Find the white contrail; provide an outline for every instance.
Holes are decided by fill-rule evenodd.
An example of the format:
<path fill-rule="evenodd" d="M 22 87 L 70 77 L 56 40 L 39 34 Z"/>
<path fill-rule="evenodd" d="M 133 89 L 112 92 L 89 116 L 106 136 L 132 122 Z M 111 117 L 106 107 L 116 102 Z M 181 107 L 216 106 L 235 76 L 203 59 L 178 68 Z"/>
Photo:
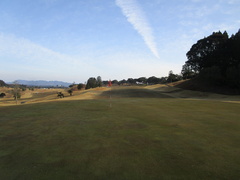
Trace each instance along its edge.
<path fill-rule="evenodd" d="M 133 26 L 142 37 L 144 41 L 153 54 L 158 58 L 159 58 L 159 55 L 156 46 L 156 42 L 155 44 L 154 38 L 151 27 L 150 26 L 144 13 L 138 4 L 136 0 L 116 0 L 116 4 L 120 7 L 123 13 L 127 18 L 127 19 Z"/>

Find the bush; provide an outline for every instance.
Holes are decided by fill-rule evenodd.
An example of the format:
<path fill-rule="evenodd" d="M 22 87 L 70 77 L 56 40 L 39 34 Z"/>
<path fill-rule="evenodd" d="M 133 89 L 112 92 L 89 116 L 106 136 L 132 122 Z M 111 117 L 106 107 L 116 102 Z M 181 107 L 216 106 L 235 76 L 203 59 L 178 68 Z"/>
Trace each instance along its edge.
<path fill-rule="evenodd" d="M 69 89 L 68 92 L 70 95 L 71 96 L 72 96 L 73 90 L 71 89 Z"/>
<path fill-rule="evenodd" d="M 79 85 L 78 83 L 77 89 L 80 90 L 84 88 L 84 84 L 80 83 Z"/>
<path fill-rule="evenodd" d="M 7 95 L 4 93 L 0 93 L 0 98 L 2 98 Z"/>
<path fill-rule="evenodd" d="M 21 97 L 21 96 L 20 92 L 18 92 L 13 95 L 14 99 L 14 100 L 22 98 Z"/>

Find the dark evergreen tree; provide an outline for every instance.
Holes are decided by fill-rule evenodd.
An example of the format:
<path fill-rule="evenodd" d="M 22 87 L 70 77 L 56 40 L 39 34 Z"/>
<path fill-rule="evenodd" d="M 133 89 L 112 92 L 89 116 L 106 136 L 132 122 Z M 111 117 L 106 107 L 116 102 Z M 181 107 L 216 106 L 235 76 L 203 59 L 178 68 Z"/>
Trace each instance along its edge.
<path fill-rule="evenodd" d="M 88 79 L 85 89 L 96 88 L 98 86 L 96 78 L 92 77 Z"/>

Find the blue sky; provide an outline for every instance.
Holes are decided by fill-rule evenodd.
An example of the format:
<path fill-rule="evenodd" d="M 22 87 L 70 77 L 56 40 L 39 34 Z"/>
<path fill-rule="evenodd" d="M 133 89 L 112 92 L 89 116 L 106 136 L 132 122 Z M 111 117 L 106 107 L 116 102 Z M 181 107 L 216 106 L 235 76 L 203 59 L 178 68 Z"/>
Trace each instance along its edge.
<path fill-rule="evenodd" d="M 167 76 L 170 70 L 177 74 L 181 72 L 182 65 L 186 62 L 186 53 L 197 40 L 209 35 L 214 31 L 227 31 L 230 35 L 237 32 L 240 27 L 240 0 L 33 0 L 0 0 L 0 79 L 7 82 L 19 79 L 32 80 L 59 80 L 69 82 L 85 82 L 90 77 L 101 76 L 103 80 L 114 79 L 122 79 L 154 76 L 158 77 Z"/>

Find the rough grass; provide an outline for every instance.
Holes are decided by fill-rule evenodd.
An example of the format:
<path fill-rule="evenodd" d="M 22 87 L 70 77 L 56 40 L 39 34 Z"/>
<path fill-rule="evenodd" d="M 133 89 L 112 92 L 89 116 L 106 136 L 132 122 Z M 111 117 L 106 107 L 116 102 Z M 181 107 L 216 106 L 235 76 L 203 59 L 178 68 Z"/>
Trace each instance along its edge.
<path fill-rule="evenodd" d="M 90 100 L 53 102 L 6 107 L 0 107 L 0 179 L 86 179 L 240 179 L 240 153 L 240 115 L 239 110 L 240 104 L 226 103 L 215 101 L 188 100 L 169 98 L 134 98 L 130 93 L 128 98 L 119 98 Z M 126 90 L 121 93 L 126 97 Z M 102 97 L 110 95 L 104 93 Z M 140 95 L 146 94 L 141 91 Z M 113 104 L 111 109 L 109 103 Z"/>

